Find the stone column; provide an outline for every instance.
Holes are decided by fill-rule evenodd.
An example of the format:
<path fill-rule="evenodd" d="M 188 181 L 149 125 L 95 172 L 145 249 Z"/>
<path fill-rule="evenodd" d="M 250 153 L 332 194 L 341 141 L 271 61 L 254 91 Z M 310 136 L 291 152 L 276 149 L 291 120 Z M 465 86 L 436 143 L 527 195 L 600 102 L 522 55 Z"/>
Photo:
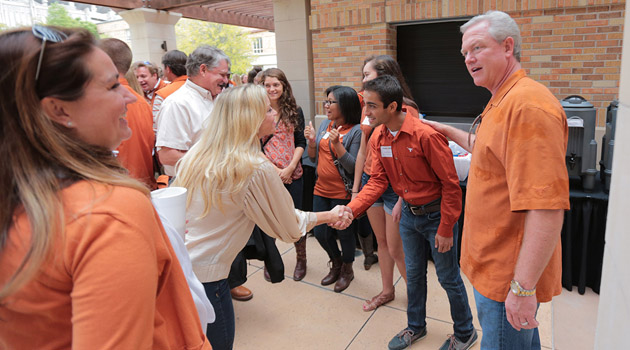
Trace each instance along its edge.
<path fill-rule="evenodd" d="M 284 71 L 291 84 L 297 103 L 303 110 L 307 126 L 309 121 L 314 121 L 315 110 L 314 106 L 313 73 L 313 64 L 311 38 L 309 27 L 310 0 L 274 0 L 274 17 L 276 44 L 277 66 Z"/>
<path fill-rule="evenodd" d="M 630 328 L 630 275 L 627 270 L 630 265 L 630 235 L 628 229 L 628 211 L 630 207 L 630 184 L 628 180 L 630 172 L 630 162 L 628 161 L 630 153 L 630 45 L 627 41 L 630 37 L 630 16 L 626 13 L 625 18 L 619 96 L 619 107 L 617 116 L 611 184 L 608 211 L 600 298 L 595 339 L 595 349 L 618 349 L 627 347 L 627 332 Z"/>
<path fill-rule="evenodd" d="M 132 10 L 122 11 L 118 13 L 129 25 L 131 34 L 131 46 L 134 61 L 143 60 L 147 60 L 161 66 L 161 57 L 169 50 L 176 49 L 175 25 L 182 16 L 182 14 L 145 8 L 137 8 Z M 165 42 L 166 50 L 162 49 Z"/>

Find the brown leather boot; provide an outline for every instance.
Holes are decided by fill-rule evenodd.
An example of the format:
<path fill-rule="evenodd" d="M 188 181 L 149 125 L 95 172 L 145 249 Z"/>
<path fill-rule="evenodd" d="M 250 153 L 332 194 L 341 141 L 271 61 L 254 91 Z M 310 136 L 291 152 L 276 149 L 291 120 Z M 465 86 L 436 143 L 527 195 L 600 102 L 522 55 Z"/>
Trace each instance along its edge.
<path fill-rule="evenodd" d="M 300 281 L 305 277 L 307 269 L 306 261 L 306 237 L 302 237 L 298 241 L 294 243 L 296 251 L 296 264 L 293 276 L 294 281 Z"/>
<path fill-rule="evenodd" d="M 343 263 L 341 269 L 339 278 L 336 283 L 334 287 L 334 291 L 338 293 L 346 289 L 350 284 L 354 277 L 353 269 L 352 267 L 353 263 L 352 262 L 348 263 Z"/>
<path fill-rule="evenodd" d="M 328 274 L 322 279 L 321 284 L 321 285 L 325 286 L 334 283 L 338 280 L 340 273 L 342 262 L 341 258 L 337 258 L 330 261 L 329 262 L 330 270 Z"/>

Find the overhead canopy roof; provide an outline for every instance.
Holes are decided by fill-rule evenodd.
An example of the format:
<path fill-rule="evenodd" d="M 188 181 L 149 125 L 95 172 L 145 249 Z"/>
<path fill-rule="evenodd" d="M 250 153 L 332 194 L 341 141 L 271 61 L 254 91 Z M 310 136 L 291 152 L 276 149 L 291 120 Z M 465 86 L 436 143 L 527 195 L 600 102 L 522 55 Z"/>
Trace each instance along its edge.
<path fill-rule="evenodd" d="M 127 10 L 144 7 L 159 10 L 182 13 L 183 17 L 219 23 L 250 27 L 270 30 L 274 30 L 273 7 L 273 0 L 157 0 L 75 0 L 75 2 L 105 6 L 115 9 Z"/>

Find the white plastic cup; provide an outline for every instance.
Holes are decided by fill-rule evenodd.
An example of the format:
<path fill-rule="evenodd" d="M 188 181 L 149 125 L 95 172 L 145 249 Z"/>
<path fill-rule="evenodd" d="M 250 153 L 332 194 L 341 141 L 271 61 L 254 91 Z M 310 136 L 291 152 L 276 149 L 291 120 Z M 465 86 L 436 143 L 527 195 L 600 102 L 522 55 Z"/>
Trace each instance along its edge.
<path fill-rule="evenodd" d="M 181 236 L 184 240 L 186 225 L 186 211 L 187 189 L 182 187 L 166 187 L 168 188 L 159 189 L 151 192 L 151 199 L 158 212 L 165 216 Z"/>

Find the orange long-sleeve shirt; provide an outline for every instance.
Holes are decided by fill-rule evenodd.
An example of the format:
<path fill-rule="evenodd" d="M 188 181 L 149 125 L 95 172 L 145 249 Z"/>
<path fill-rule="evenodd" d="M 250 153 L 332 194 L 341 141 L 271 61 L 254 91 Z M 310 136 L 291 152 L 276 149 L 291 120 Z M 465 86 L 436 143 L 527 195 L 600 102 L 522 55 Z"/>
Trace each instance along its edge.
<path fill-rule="evenodd" d="M 444 237 L 451 237 L 453 228 L 459 217 L 461 210 L 461 191 L 451 152 L 446 138 L 429 126 L 424 124 L 416 117 L 406 114 L 402 127 L 394 137 L 384 125 L 377 127 L 369 143 L 373 157 L 371 178 L 352 202 L 348 205 L 352 210 L 355 217 L 364 212 L 377 199 L 382 195 L 390 183 L 396 194 L 412 205 L 423 205 L 441 197 L 441 220 L 437 233 Z"/>
<path fill-rule="evenodd" d="M 130 188 L 108 186 L 94 182 L 80 181 L 61 191 L 60 196 L 64 205 L 65 227 L 63 234 L 53 237 L 51 255 L 46 259 L 33 279 L 16 292 L 0 302 L 0 349 L 147 349 L 207 350 L 211 348 L 202 328 L 186 279 L 157 214 L 146 196 Z M 26 253 L 31 236 L 28 218 L 18 209 L 6 243 L 0 252 L 0 286 L 12 276 Z"/>

